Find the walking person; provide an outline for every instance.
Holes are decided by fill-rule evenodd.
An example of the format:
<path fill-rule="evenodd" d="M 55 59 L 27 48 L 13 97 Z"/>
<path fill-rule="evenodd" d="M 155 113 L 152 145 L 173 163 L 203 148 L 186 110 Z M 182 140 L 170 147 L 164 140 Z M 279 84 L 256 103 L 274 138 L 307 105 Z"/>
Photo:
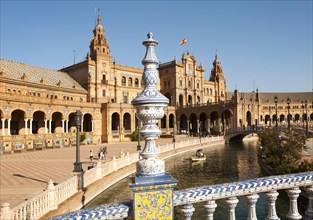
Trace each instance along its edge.
<path fill-rule="evenodd" d="M 99 157 L 101 161 L 104 159 L 104 154 L 102 150 L 100 153 L 100 157 Z"/>
<path fill-rule="evenodd" d="M 89 154 L 90 162 L 92 162 L 93 158 L 93 153 L 91 149 Z"/>
<path fill-rule="evenodd" d="M 108 152 L 106 145 L 103 149 L 104 158 L 106 161 L 106 159 Z"/>

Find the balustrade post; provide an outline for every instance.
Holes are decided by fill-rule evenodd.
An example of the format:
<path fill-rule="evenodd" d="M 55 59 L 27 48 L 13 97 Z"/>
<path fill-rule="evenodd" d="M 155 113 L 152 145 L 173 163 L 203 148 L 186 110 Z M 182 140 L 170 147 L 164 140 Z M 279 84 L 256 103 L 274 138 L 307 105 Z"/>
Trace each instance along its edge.
<path fill-rule="evenodd" d="M 306 219 L 313 219 L 313 185 L 311 186 L 306 187 L 306 191 L 308 196 L 309 203 L 307 211 L 305 213 L 307 217 Z"/>
<path fill-rule="evenodd" d="M 297 204 L 297 198 L 298 198 L 301 191 L 299 188 L 293 188 L 286 191 L 290 200 L 289 207 L 289 211 L 286 217 L 290 219 L 300 219 L 303 217 L 299 214 Z"/>
<path fill-rule="evenodd" d="M 226 199 L 226 204 L 228 208 L 228 219 L 230 220 L 234 220 L 236 219 L 235 214 L 235 209 L 239 201 L 236 197 L 231 197 Z"/>
<path fill-rule="evenodd" d="M 248 205 L 248 215 L 247 220 L 257 220 L 256 211 L 256 203 L 259 197 L 259 195 L 257 194 L 250 194 L 252 195 L 247 195 L 246 197 Z"/>
<path fill-rule="evenodd" d="M 3 220 L 11 219 L 10 212 L 10 204 L 8 203 L 3 203 L 1 206 L 1 212 L 0 219 Z"/>
<path fill-rule="evenodd" d="M 192 204 L 186 204 L 182 207 L 184 208 L 181 208 L 181 211 L 184 217 L 184 220 L 191 220 L 191 218 L 195 209 Z"/>
<path fill-rule="evenodd" d="M 275 190 L 265 193 L 268 204 L 268 214 L 266 219 L 264 220 L 280 220 L 276 213 L 276 201 L 279 194 L 276 190 Z"/>
<path fill-rule="evenodd" d="M 47 188 L 48 192 L 48 197 L 49 203 L 48 201 L 49 206 L 49 210 L 53 210 L 57 209 L 58 205 L 57 207 L 56 200 L 56 195 L 55 195 L 56 193 L 54 184 L 52 180 L 50 178 L 50 182 L 49 180 Z"/>
<path fill-rule="evenodd" d="M 215 219 L 213 217 L 215 210 L 217 206 L 216 202 L 214 200 L 210 200 L 206 202 L 204 206 L 205 208 L 207 220 L 211 220 Z"/>

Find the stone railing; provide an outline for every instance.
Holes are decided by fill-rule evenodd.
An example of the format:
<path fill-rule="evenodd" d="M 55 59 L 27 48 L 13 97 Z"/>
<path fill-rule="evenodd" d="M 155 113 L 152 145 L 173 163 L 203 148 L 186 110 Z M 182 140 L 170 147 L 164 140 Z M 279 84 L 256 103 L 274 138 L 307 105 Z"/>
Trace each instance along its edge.
<path fill-rule="evenodd" d="M 15 207 L 11 208 L 9 204 L 7 203 L 2 204 L 1 209 L 0 220 L 15 220 L 38 219 L 49 211 L 57 209 L 59 204 L 60 204 L 78 192 L 80 176 L 74 176 L 62 183 L 55 185 L 51 179 L 45 191 L 34 197 L 22 203 Z M 130 165 L 136 163 L 139 159 L 138 153 L 131 154 L 127 153 L 125 157 L 116 159 L 114 155 L 111 161 L 104 163 L 99 162 L 95 167 L 84 172 L 82 176 L 81 175 L 83 186 L 81 187 L 85 187 L 91 184 L 109 174 L 122 168 Z M 223 140 L 223 137 L 211 137 L 200 139 L 196 138 L 192 140 L 183 141 L 172 144 L 167 144 L 159 147 L 161 152 L 163 152 L 194 145 L 201 143 L 205 144 L 206 143 L 214 144 L 214 141 Z M 123 178 L 123 175 L 111 183 L 113 184 Z M 106 188 L 99 189 L 99 193 L 100 193 L 108 187 L 107 185 Z M 175 157 L 175 154 L 170 155 Z M 135 173 L 135 170 L 131 171 Z"/>
<path fill-rule="evenodd" d="M 195 210 L 193 203 L 205 202 L 204 206 L 206 219 L 212 219 L 217 206 L 216 201 L 224 199 L 229 212 L 224 215 L 228 215 L 228 219 L 235 220 L 236 207 L 239 201 L 236 197 L 245 197 L 248 205 L 248 219 L 256 220 L 256 204 L 259 197 L 258 193 L 264 193 L 267 201 L 267 219 L 280 220 L 276 213 L 276 200 L 279 194 L 276 190 L 286 190 L 289 198 L 289 210 L 286 210 L 286 217 L 289 219 L 300 219 L 305 216 L 301 216 L 298 211 L 297 199 L 302 190 L 305 192 L 309 200 L 308 208 L 305 214 L 308 220 L 313 218 L 313 171 L 304 173 L 276 176 L 265 177 L 261 178 L 237 182 L 216 185 L 191 188 L 175 191 L 173 195 L 173 202 L 175 206 L 181 206 L 180 211 L 183 215 L 185 220 L 190 220 Z M 73 212 L 52 218 L 51 220 L 57 220 L 64 219 L 71 220 L 84 218 L 85 219 L 118 219 L 130 217 L 132 208 L 132 202 L 105 205 Z"/>

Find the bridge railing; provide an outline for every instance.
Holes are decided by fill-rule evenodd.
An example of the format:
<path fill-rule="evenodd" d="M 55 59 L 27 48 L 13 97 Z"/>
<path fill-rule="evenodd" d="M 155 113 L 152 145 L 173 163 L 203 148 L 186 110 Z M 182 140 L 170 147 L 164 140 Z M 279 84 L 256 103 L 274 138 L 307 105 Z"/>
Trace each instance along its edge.
<path fill-rule="evenodd" d="M 38 219 L 50 211 L 57 209 L 57 206 L 78 192 L 79 180 L 76 175 L 56 186 L 51 179 L 46 189 L 41 193 L 28 200 L 11 208 L 9 203 L 5 203 L 1 205 L 0 220 L 15 220 Z M 83 172 L 82 178 L 83 186 L 85 187 L 104 177 L 105 176 L 126 166 L 136 163 L 139 159 L 138 153 L 129 154 L 127 153 L 125 157 L 116 159 L 114 155 L 111 161 L 104 163 L 99 163 L 93 168 Z M 200 139 L 194 138 L 195 139 L 159 146 L 161 153 L 175 149 L 182 148 L 200 143 Z M 223 137 L 212 137 L 210 138 L 205 138 L 201 139 L 201 143 L 211 143 L 223 139 Z"/>
<path fill-rule="evenodd" d="M 248 205 L 248 219 L 257 219 L 256 212 L 258 198 L 260 193 L 264 193 L 267 201 L 267 219 L 279 219 L 276 213 L 276 201 L 279 194 L 276 190 L 286 190 L 289 200 L 289 210 L 286 210 L 286 216 L 290 219 L 300 219 L 305 216 L 301 216 L 298 211 L 297 199 L 302 190 L 306 193 L 309 201 L 308 208 L 305 214 L 308 219 L 313 219 L 313 172 L 306 172 L 304 173 L 266 177 L 242 181 L 215 185 L 192 188 L 174 191 L 173 198 L 174 205 L 180 207 L 180 211 L 183 215 L 185 220 L 191 220 L 195 209 L 192 204 L 196 203 L 205 202 L 204 207 L 206 215 L 206 219 L 213 219 L 214 213 L 217 206 L 216 200 L 224 200 L 228 209 L 228 219 L 235 219 L 236 207 L 239 201 L 236 197 L 245 197 Z M 73 212 L 63 215 L 54 217 L 50 220 L 71 219 L 80 219 L 82 216 L 85 219 L 118 219 L 130 217 L 132 208 L 132 202 L 126 202 L 107 205 L 103 205 L 93 208 L 86 209 Z"/>

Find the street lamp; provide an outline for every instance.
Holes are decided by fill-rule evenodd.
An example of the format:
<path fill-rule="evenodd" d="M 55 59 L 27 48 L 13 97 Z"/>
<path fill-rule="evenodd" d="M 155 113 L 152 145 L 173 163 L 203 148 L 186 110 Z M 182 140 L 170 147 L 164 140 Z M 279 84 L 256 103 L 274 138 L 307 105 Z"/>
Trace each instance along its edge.
<path fill-rule="evenodd" d="M 301 104 L 302 111 L 302 117 L 303 129 L 304 131 L 304 100 L 301 101 L 302 105 Z"/>
<path fill-rule="evenodd" d="M 79 135 L 80 137 L 80 131 L 82 118 L 82 114 L 80 110 L 77 110 L 74 115 L 75 116 L 76 132 L 76 162 L 74 164 L 74 168 L 73 172 L 81 172 L 83 171 L 81 162 L 80 161 L 80 140 Z"/>
<path fill-rule="evenodd" d="M 276 116 L 276 130 L 278 127 L 278 116 L 277 113 L 278 115 L 277 110 L 277 105 L 278 99 L 276 95 L 276 93 L 274 99 L 275 104 Z"/>
<path fill-rule="evenodd" d="M 306 112 L 306 137 L 308 134 L 308 101 L 306 98 L 305 102 Z"/>
<path fill-rule="evenodd" d="M 287 102 L 288 108 L 287 106 L 288 112 L 287 118 L 288 120 L 288 130 L 290 130 L 290 105 L 291 101 L 289 97 L 287 98 Z"/>

